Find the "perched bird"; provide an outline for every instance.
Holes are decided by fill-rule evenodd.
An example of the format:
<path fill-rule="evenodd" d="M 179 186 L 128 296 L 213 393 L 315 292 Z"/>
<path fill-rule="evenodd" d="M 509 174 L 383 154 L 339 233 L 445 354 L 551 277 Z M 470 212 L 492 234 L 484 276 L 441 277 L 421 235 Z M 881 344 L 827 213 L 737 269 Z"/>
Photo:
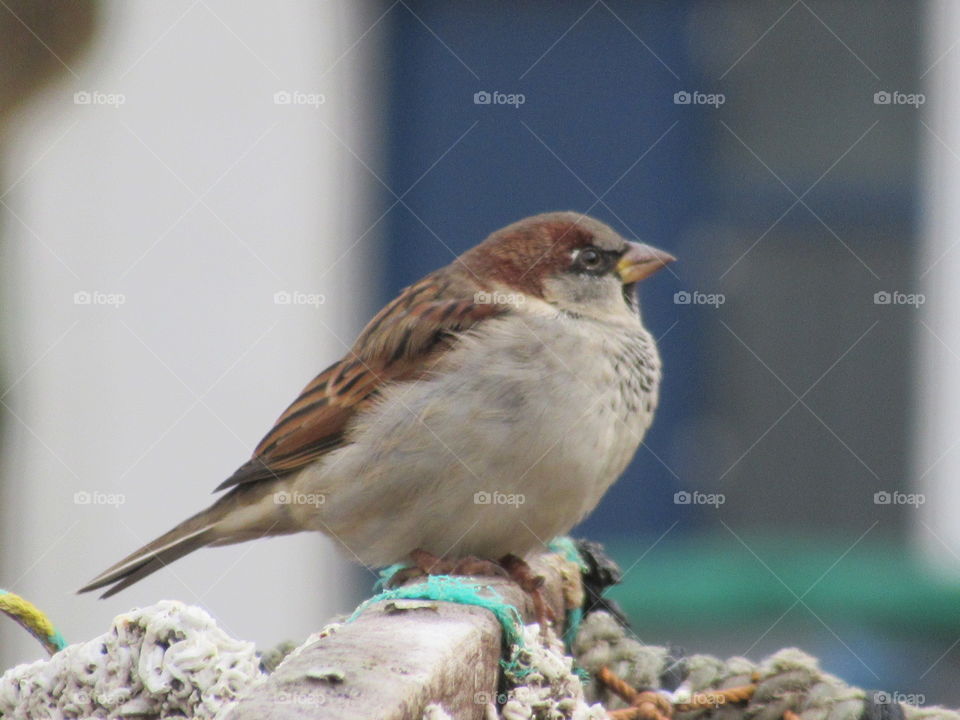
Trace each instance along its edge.
<path fill-rule="evenodd" d="M 499 230 L 452 262 L 407 288 L 371 320 L 346 356 L 319 374 L 280 417 L 249 460 L 215 490 L 229 490 L 213 504 L 101 573 L 79 592 L 108 587 L 106 598 L 195 549 L 308 530 L 321 531 L 345 547 L 348 555 L 369 566 L 383 566 L 410 559 L 423 570 L 463 567 L 463 560 L 521 559 L 570 529 L 590 512 L 631 460 L 654 416 L 662 368 L 654 339 L 641 323 L 635 284 L 675 259 L 668 253 L 624 239 L 604 223 L 578 213 L 558 212 L 529 217 Z"/>

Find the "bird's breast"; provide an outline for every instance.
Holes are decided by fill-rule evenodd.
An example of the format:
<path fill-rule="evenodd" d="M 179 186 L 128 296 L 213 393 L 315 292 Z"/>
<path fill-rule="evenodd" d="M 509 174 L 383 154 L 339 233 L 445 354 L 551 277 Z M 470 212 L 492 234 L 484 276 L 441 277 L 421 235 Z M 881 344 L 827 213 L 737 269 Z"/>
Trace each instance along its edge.
<path fill-rule="evenodd" d="M 446 458 L 442 466 L 490 491 L 523 492 L 552 503 L 568 504 L 567 513 L 579 517 L 591 510 L 630 461 L 652 419 L 658 397 L 660 362 L 653 339 L 641 325 L 608 325 L 589 320 L 560 316 L 519 314 L 487 323 L 465 336 L 426 380 L 396 388 L 386 395 L 384 410 L 393 423 L 416 419 L 417 446 Z"/>

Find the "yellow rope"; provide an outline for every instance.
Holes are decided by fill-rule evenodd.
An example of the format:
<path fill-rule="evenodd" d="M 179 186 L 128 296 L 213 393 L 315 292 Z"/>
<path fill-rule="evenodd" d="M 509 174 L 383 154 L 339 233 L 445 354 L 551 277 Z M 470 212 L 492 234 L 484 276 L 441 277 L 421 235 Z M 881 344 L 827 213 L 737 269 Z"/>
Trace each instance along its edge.
<path fill-rule="evenodd" d="M 67 643 L 48 617 L 38 608 L 28 601 L 16 594 L 0 589 L 0 612 L 11 618 L 38 639 L 44 647 L 51 655 L 65 647 Z"/>

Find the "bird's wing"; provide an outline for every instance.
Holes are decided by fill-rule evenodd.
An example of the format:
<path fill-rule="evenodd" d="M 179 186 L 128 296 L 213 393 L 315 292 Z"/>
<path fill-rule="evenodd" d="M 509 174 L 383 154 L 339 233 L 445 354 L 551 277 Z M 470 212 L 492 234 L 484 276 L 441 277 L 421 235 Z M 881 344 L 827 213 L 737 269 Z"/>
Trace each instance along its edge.
<path fill-rule="evenodd" d="M 215 489 L 222 490 L 231 486 L 279 477 L 297 470 L 347 442 L 346 432 L 349 422 L 357 412 L 372 403 L 381 389 L 389 383 L 415 379 L 427 373 L 451 347 L 459 334 L 487 319 L 510 312 L 511 306 L 477 302 L 477 293 L 482 290 L 470 276 L 447 267 L 430 275 L 405 290 L 370 321 L 347 356 L 319 374 L 279 418 L 257 447 L 252 458 Z"/>

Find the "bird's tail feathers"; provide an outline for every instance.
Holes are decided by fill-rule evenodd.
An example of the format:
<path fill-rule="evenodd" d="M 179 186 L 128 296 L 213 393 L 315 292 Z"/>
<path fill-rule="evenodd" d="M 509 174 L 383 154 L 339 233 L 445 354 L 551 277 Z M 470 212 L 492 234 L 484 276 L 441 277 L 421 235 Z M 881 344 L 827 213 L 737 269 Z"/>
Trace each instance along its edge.
<path fill-rule="evenodd" d="M 224 496 L 208 508 L 196 514 L 146 545 L 127 556 L 94 578 L 77 592 L 83 593 L 111 586 L 99 597 L 107 598 L 180 558 L 202 547 L 210 545 L 223 545 L 269 535 L 293 532 L 298 528 L 287 527 L 283 515 L 277 515 L 278 508 L 271 500 L 272 488 L 251 486 L 246 488 L 238 488 Z"/>

